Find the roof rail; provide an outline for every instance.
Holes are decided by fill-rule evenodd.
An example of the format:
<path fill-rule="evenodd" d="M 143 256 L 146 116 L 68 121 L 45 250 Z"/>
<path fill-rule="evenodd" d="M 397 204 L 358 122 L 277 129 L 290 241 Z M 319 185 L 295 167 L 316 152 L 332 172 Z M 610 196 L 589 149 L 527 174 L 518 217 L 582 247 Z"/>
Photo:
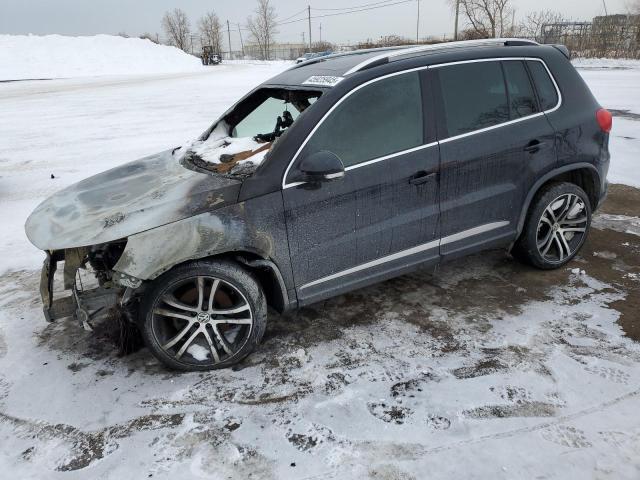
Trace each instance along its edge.
<path fill-rule="evenodd" d="M 395 50 L 389 53 L 383 54 L 369 58 L 351 68 L 343 74 L 347 76 L 370 67 L 386 63 L 392 58 L 417 53 L 458 48 L 481 46 L 501 45 L 506 46 L 539 45 L 540 44 L 532 40 L 513 38 L 495 38 L 488 39 L 446 42 L 442 43 L 416 46 Z"/>
<path fill-rule="evenodd" d="M 381 47 L 366 49 L 362 49 L 354 50 L 346 52 L 340 52 L 327 55 L 320 57 L 312 58 L 301 62 L 292 66 L 287 70 L 290 70 L 317 63 L 327 61 L 325 60 L 341 57 L 357 55 L 375 52 L 378 51 L 382 52 L 385 51 L 391 51 L 405 49 L 408 47 L 404 46 L 392 46 L 390 47 Z"/>

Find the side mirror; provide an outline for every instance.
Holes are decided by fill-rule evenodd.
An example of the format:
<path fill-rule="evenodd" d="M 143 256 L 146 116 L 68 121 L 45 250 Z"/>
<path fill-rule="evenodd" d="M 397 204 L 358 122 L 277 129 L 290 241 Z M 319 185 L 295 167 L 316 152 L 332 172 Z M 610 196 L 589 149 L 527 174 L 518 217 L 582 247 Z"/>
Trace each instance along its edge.
<path fill-rule="evenodd" d="M 313 183 L 325 182 L 341 178 L 345 175 L 345 171 L 343 163 L 337 155 L 329 151 L 324 150 L 319 152 L 314 153 L 304 158 L 300 164 L 299 170 L 302 174 L 295 180 L 304 182 Z"/>

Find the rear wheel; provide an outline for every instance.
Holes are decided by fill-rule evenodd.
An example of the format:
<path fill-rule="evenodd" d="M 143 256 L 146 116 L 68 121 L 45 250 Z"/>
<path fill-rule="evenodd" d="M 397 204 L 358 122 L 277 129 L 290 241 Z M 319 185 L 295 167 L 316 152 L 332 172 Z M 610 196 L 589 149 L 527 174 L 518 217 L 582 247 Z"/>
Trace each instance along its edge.
<path fill-rule="evenodd" d="M 266 301 L 261 288 L 251 274 L 238 265 L 227 261 L 206 262 L 202 261 L 176 267 L 155 280 L 143 298 L 141 331 L 146 344 L 155 356 L 166 365 L 172 368 L 190 371 L 223 368 L 235 364 L 251 353 L 263 336 L 266 325 Z"/>
<path fill-rule="evenodd" d="M 551 184 L 543 188 L 536 196 L 529 210 L 521 236 L 514 248 L 514 255 L 536 267 L 543 269 L 553 269 L 561 267 L 570 261 L 579 251 L 586 239 L 592 216 L 590 203 L 586 194 L 581 188 L 574 184 L 564 182 Z"/>

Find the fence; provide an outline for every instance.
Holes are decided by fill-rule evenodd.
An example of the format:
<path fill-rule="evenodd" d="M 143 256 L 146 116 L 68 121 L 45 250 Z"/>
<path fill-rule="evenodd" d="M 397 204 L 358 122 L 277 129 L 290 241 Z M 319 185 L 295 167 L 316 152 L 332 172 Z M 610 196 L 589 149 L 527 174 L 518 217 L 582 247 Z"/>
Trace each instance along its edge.
<path fill-rule="evenodd" d="M 566 45 L 574 57 L 600 58 L 640 58 L 640 15 L 608 15 L 610 16 L 595 17 L 592 22 L 563 22 L 543 25 L 538 40 L 542 43 L 558 43 Z"/>

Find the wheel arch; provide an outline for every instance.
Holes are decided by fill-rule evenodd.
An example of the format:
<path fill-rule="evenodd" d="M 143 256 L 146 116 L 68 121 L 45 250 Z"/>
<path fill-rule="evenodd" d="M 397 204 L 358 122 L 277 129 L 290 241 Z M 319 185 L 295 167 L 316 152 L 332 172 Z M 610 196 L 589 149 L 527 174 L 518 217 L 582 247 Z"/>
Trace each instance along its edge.
<path fill-rule="evenodd" d="M 517 236 L 519 237 L 522 232 L 528 211 L 535 196 L 544 186 L 550 183 L 564 181 L 575 184 L 583 189 L 589 198 L 593 211 L 597 206 L 600 198 L 601 188 L 600 175 L 595 166 L 589 163 L 577 163 L 554 169 L 543 176 L 532 186 L 527 195 L 521 210 L 517 226 Z"/>
<path fill-rule="evenodd" d="M 166 266 L 161 270 L 154 273 L 148 280 L 151 281 L 163 274 L 177 267 L 194 262 L 224 260 L 233 262 L 241 265 L 252 273 L 262 288 L 266 298 L 268 305 L 278 312 L 282 313 L 290 309 L 295 302 L 295 300 L 290 299 L 283 277 L 277 264 L 272 260 L 250 249 L 243 250 L 229 250 L 212 253 L 197 257 L 191 258 L 175 264 Z"/>

